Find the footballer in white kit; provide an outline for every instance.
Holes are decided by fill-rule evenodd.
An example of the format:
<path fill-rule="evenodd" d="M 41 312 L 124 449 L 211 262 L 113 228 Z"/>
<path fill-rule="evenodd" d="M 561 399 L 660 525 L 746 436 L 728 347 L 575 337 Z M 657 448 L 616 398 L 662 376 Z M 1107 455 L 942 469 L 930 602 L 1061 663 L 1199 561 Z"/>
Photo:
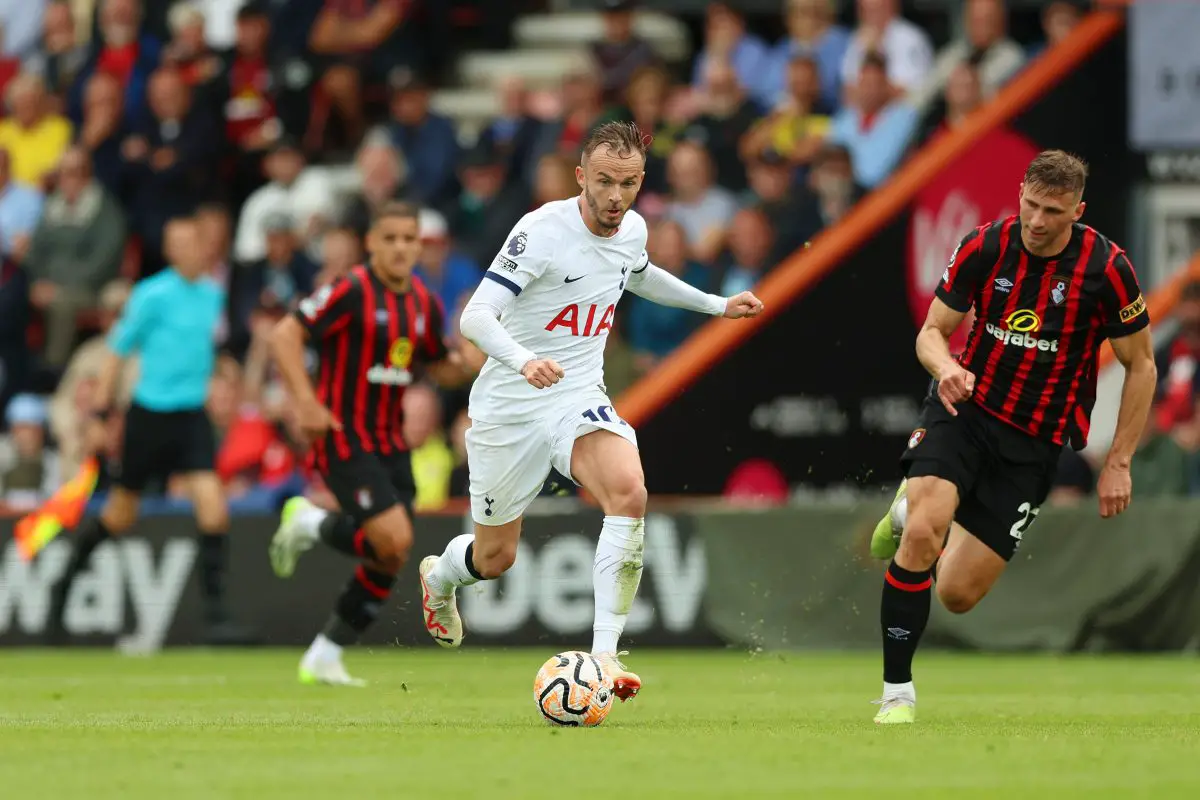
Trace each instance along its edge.
<path fill-rule="evenodd" d="M 466 436 L 474 533 L 454 538 L 441 556 L 428 556 L 420 565 L 426 628 L 441 645 L 456 648 L 464 637 L 454 589 L 500 576 L 515 560 L 522 515 L 539 492 L 552 467 L 590 491 L 605 513 L 593 570 L 596 609 L 592 650 L 614 681 L 614 692 L 625 701 L 640 690 L 640 679 L 618 661 L 617 644 L 641 579 L 646 493 L 634 429 L 618 416 L 604 386 L 603 355 L 620 296 L 627 290 L 658 303 L 733 318 L 757 316 L 763 305 L 748 291 L 729 299 L 704 293 L 649 263 L 646 221 L 631 209 L 644 174 L 646 140 L 634 123 L 608 123 L 595 129 L 584 142 L 582 164 L 575 171 L 583 193 L 577 198 L 549 203 L 523 217 L 515 226 L 461 315 L 460 330 L 489 357 L 472 388 L 468 411 L 472 424 Z"/>

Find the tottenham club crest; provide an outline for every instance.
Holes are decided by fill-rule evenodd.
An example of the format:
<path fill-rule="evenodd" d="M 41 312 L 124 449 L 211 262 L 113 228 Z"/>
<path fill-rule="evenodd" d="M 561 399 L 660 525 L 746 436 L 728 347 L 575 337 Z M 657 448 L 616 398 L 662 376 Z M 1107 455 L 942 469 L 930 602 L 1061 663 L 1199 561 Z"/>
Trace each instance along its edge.
<path fill-rule="evenodd" d="M 527 243 L 527 237 L 526 233 L 522 231 L 514 235 L 507 243 L 507 251 L 509 255 L 515 257 L 519 256 L 525 251 Z"/>
<path fill-rule="evenodd" d="M 924 428 L 918 428 L 912 432 L 908 441 L 908 448 L 911 449 L 916 447 L 922 440 L 926 432 Z"/>

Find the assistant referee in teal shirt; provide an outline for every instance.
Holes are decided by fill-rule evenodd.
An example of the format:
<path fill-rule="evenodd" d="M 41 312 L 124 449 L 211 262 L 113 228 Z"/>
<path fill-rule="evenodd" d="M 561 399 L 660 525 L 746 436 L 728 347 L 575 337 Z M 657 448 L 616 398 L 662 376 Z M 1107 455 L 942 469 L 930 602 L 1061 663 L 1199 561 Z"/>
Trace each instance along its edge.
<path fill-rule="evenodd" d="M 107 338 L 111 354 L 101 373 L 89 445 L 98 448 L 112 413 L 115 385 L 125 359 L 139 355 L 139 375 L 125 419 L 120 464 L 110 464 L 111 489 L 99 517 L 87 520 L 77 534 L 74 554 L 54 591 L 48 631 L 52 639 L 65 639 L 64 614 L 73 580 L 86 567 L 93 550 L 105 540 L 126 533 L 136 521 L 140 495 L 151 478 L 179 474 L 186 480 L 198 528 L 200 584 L 204 600 L 209 643 L 246 643 L 248 633 L 232 622 L 224 601 L 225 574 L 228 560 L 228 510 L 223 488 L 215 470 L 215 438 L 205 405 L 215 364 L 214 338 L 225 302 L 224 290 L 210 277 L 200 256 L 197 224 L 191 218 L 171 220 L 165 231 L 166 251 L 174 265 L 136 284 L 123 314 Z"/>

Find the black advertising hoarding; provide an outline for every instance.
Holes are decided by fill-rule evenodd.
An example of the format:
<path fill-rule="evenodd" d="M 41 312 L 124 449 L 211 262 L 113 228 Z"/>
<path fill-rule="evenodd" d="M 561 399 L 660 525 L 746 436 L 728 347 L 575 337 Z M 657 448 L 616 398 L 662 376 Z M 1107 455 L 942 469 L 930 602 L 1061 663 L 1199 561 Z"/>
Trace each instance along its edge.
<path fill-rule="evenodd" d="M 1118 242 L 1126 245 L 1128 195 L 1134 170 L 1125 142 L 1125 37 L 1120 33 L 1004 130 L 987 136 L 923 189 L 904 212 L 877 232 L 854 255 L 733 353 L 710 369 L 637 430 L 650 493 L 721 493 L 732 469 L 750 459 L 764 458 L 777 465 L 791 485 L 822 487 L 893 482 L 899 478 L 898 457 L 911 431 L 929 380 L 915 358 L 914 339 L 932 291 L 959 239 L 975 226 L 1016 211 L 1019 183 L 1028 158 L 1042 148 L 1064 148 L 1082 156 L 1092 165 L 1084 220 Z"/>
<path fill-rule="evenodd" d="M 198 644 L 202 641 L 201 610 L 196 564 L 197 548 L 190 518 L 161 517 L 139 522 L 136 535 L 103 545 L 73 591 L 65 622 L 74 642 L 148 652 L 166 645 Z M 599 511 L 526 517 L 517 563 L 504 578 L 461 591 L 460 604 L 471 645 L 540 645 L 560 649 L 590 646 L 593 614 L 592 563 L 602 519 Z M 273 646 L 305 646 L 323 626 L 341 589 L 354 570 L 354 561 L 320 546 L 305 555 L 291 580 L 279 580 L 272 574 L 266 548 L 276 521 L 270 518 L 236 517 L 231 532 L 230 598 L 239 618 L 256 626 Z M 720 642 L 707 628 L 702 605 L 708 574 L 704 548 L 689 517 L 653 515 L 647 518 L 645 572 L 623 643 L 646 646 L 709 645 Z M 30 646 L 42 643 L 51 586 L 65 566 L 69 548 L 64 540 L 54 541 L 30 564 L 19 559 L 9 521 L 0 528 L 0 646 Z M 433 646 L 422 625 L 417 565 L 424 555 L 440 553 L 451 538 L 467 530 L 468 520 L 452 517 L 418 518 L 414 553 L 380 619 L 362 643 Z"/>

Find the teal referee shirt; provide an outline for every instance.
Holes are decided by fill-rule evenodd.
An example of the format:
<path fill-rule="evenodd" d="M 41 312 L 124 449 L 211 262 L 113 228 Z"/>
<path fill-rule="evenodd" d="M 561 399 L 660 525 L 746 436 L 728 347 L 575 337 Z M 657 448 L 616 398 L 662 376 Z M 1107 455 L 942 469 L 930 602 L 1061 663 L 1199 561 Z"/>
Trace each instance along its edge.
<path fill-rule="evenodd" d="M 224 305 L 224 291 L 206 275 L 191 282 L 173 268 L 167 268 L 135 286 L 121 318 L 108 335 L 108 344 L 115 353 L 124 358 L 136 352 L 140 355 L 139 376 L 133 394 L 133 402 L 150 411 L 165 412 L 200 409 L 204 406 L 215 364 L 214 337 Z"/>

